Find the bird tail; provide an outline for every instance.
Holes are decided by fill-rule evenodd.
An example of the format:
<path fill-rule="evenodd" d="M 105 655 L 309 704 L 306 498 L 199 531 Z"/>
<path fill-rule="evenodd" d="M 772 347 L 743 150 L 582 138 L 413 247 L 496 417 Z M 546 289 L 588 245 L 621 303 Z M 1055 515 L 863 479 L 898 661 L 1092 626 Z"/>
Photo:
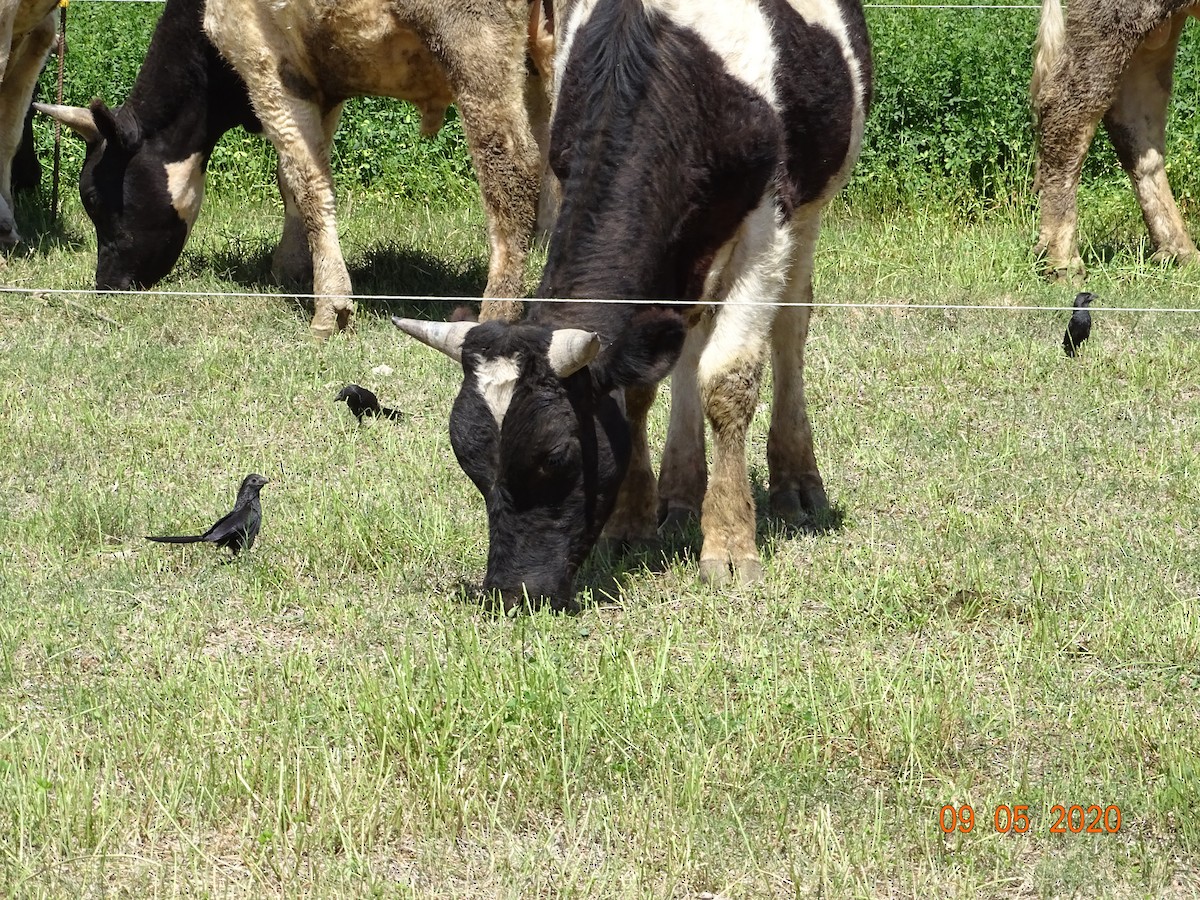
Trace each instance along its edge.
<path fill-rule="evenodd" d="M 399 410 L 381 406 L 378 415 L 391 420 L 402 420 L 405 416 L 405 414 Z"/>
<path fill-rule="evenodd" d="M 188 543 L 202 542 L 205 538 L 201 535 L 185 536 L 152 536 L 146 535 L 145 539 L 156 542 L 181 544 Z"/>

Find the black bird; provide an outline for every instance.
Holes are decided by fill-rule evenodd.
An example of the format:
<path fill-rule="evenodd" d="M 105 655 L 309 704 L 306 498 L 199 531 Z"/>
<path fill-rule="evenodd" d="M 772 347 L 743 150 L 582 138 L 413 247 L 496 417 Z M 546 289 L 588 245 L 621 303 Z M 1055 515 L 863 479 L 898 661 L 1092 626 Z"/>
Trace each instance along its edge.
<path fill-rule="evenodd" d="M 1081 292 L 1076 295 L 1074 302 L 1074 309 L 1063 338 L 1063 347 L 1065 354 L 1069 357 L 1074 357 L 1078 349 L 1089 337 L 1092 324 L 1091 314 L 1086 307 L 1097 298 L 1091 292 Z"/>
<path fill-rule="evenodd" d="M 262 516 L 259 494 L 262 487 L 269 481 L 260 474 L 249 474 L 241 483 L 233 509 L 200 535 L 188 536 L 145 536 L 148 540 L 167 543 L 186 543 L 207 542 L 232 550 L 231 560 L 241 549 L 251 549 L 260 529 Z"/>
<path fill-rule="evenodd" d="M 397 410 L 381 406 L 377 397 L 372 391 L 356 384 L 349 384 L 342 388 L 335 398 L 335 402 L 344 401 L 360 423 L 365 415 L 382 417 L 394 420 L 403 419 L 403 413 Z"/>

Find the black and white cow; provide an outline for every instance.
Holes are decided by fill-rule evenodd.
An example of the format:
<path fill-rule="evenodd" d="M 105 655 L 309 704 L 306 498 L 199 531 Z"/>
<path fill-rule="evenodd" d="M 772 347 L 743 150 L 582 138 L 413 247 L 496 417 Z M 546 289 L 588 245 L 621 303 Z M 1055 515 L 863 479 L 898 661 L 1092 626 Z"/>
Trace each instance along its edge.
<path fill-rule="evenodd" d="M 862 10 L 855 0 L 569 0 L 555 3 L 557 48 L 550 162 L 562 185 L 562 204 L 537 297 L 695 300 L 679 306 L 533 301 L 522 324 L 427 323 L 396 319 L 399 328 L 461 361 L 465 376 L 449 424 L 458 461 L 486 499 L 490 545 L 484 590 L 499 593 L 506 610 L 525 601 L 570 608 L 577 568 L 601 535 L 619 542 L 654 541 L 660 509 L 672 523 L 700 511 L 704 539 L 699 572 L 710 583 L 761 577 L 745 445 L 765 358 L 773 359 L 774 399 L 768 449 L 773 511 L 793 521 L 828 504 L 813 452 L 802 377 L 809 308 L 775 304 L 810 302 L 812 266 L 821 210 L 847 179 L 859 150 L 871 89 L 872 64 Z M 677 363 L 672 383 L 671 427 L 659 482 L 651 471 L 645 424 L 657 384 Z M 703 411 L 715 438 L 713 475 L 706 485 Z"/>
<path fill-rule="evenodd" d="M 265 133 L 278 150 L 285 215 L 284 234 L 272 264 L 277 276 L 290 282 L 311 279 L 317 299 L 312 331 L 320 339 L 349 324 L 353 309 L 350 280 L 338 241 L 330 160 L 333 137 L 345 99 L 363 94 L 409 99 L 421 109 L 423 133 L 435 134 L 451 101 L 458 104 L 483 196 L 492 251 L 485 297 L 510 298 L 522 295 L 524 262 L 537 211 L 541 164 L 527 105 L 538 107 L 537 78 L 529 78 L 531 0 L 297 0 L 285 3 L 256 0 L 168 0 L 129 98 L 115 112 L 97 100 L 88 108 L 37 106 L 79 132 L 89 144 L 79 186 L 84 205 L 98 232 L 97 289 L 151 287 L 166 275 L 177 261 L 203 200 L 205 169 L 217 140 L 235 126 Z M 514 303 L 497 302 L 483 313 L 515 318 Z"/>

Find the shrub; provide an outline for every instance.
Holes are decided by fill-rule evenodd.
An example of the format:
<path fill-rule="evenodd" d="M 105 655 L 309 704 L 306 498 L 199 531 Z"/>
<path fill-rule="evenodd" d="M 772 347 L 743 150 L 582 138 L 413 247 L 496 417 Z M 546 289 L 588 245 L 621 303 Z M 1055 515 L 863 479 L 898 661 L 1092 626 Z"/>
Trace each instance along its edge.
<path fill-rule="evenodd" d="M 1029 203 L 1033 150 L 1027 95 L 1037 10 L 868 10 L 876 71 L 875 98 L 850 196 L 877 206 L 945 203 L 969 216 L 994 205 Z M 476 194 L 460 122 L 452 111 L 442 132 L 431 141 L 419 138 L 417 112 L 409 105 L 378 98 L 358 98 L 348 102 L 335 142 L 333 163 L 338 183 L 390 191 L 407 200 L 438 205 L 459 205 Z M 158 4 L 95 2 L 71 6 L 64 102 L 84 105 L 97 94 L 116 104 L 129 92 L 162 7 Z M 1176 70 L 1176 87 L 1168 150 L 1169 172 L 1182 205 L 1193 206 L 1200 197 L 1200 119 L 1197 115 L 1200 28 L 1186 29 Z M 237 131 L 223 139 L 210 165 L 210 183 L 217 189 L 274 193 L 274 153 L 264 139 Z M 1106 137 L 1099 134 L 1085 166 L 1085 181 L 1120 182 L 1125 180 Z M 83 157 L 79 141 L 64 142 L 64 179 L 74 178 Z M 53 97 L 53 60 L 43 79 L 42 97 Z M 49 128 L 42 127 L 42 151 L 48 159 Z"/>

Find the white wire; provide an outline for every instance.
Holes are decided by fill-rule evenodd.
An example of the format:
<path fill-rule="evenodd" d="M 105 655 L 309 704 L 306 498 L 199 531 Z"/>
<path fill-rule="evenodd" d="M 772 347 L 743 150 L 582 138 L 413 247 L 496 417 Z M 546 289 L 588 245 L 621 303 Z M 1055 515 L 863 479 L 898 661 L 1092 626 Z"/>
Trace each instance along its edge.
<path fill-rule="evenodd" d="M 1026 10 L 1040 10 L 1040 5 L 988 4 L 975 5 L 969 4 L 872 4 L 863 4 L 863 9 L 900 9 L 923 10 L 981 10 L 985 9 Z"/>
<path fill-rule="evenodd" d="M 349 299 L 359 303 L 400 302 L 430 302 L 463 303 L 484 301 L 534 303 L 578 303 L 673 306 L 724 305 L 859 309 L 1061 312 L 1073 310 L 1072 306 L 1028 305 L 904 303 L 874 301 L 852 302 L 777 302 L 773 303 L 648 299 L 574 298 L 485 298 L 466 296 L 396 295 L 349 295 Z M 0 292 L 19 293 L 34 295 L 81 295 L 135 297 L 149 296 L 186 299 L 239 299 L 316 300 L 318 295 L 297 293 L 169 291 L 158 290 L 132 291 L 48 288 L 0 287 Z M 1087 310 L 1094 312 L 1135 313 L 1200 313 L 1200 307 L 1113 307 L 1090 305 Z M 117 2 L 139 2 L 139 0 L 117 0 Z"/>
<path fill-rule="evenodd" d="M 1041 6 L 1033 6 L 1010 4 L 863 4 L 864 10 L 1040 10 Z M 107 2 L 107 4 L 163 4 L 168 0 L 73 0 L 77 2 Z"/>

